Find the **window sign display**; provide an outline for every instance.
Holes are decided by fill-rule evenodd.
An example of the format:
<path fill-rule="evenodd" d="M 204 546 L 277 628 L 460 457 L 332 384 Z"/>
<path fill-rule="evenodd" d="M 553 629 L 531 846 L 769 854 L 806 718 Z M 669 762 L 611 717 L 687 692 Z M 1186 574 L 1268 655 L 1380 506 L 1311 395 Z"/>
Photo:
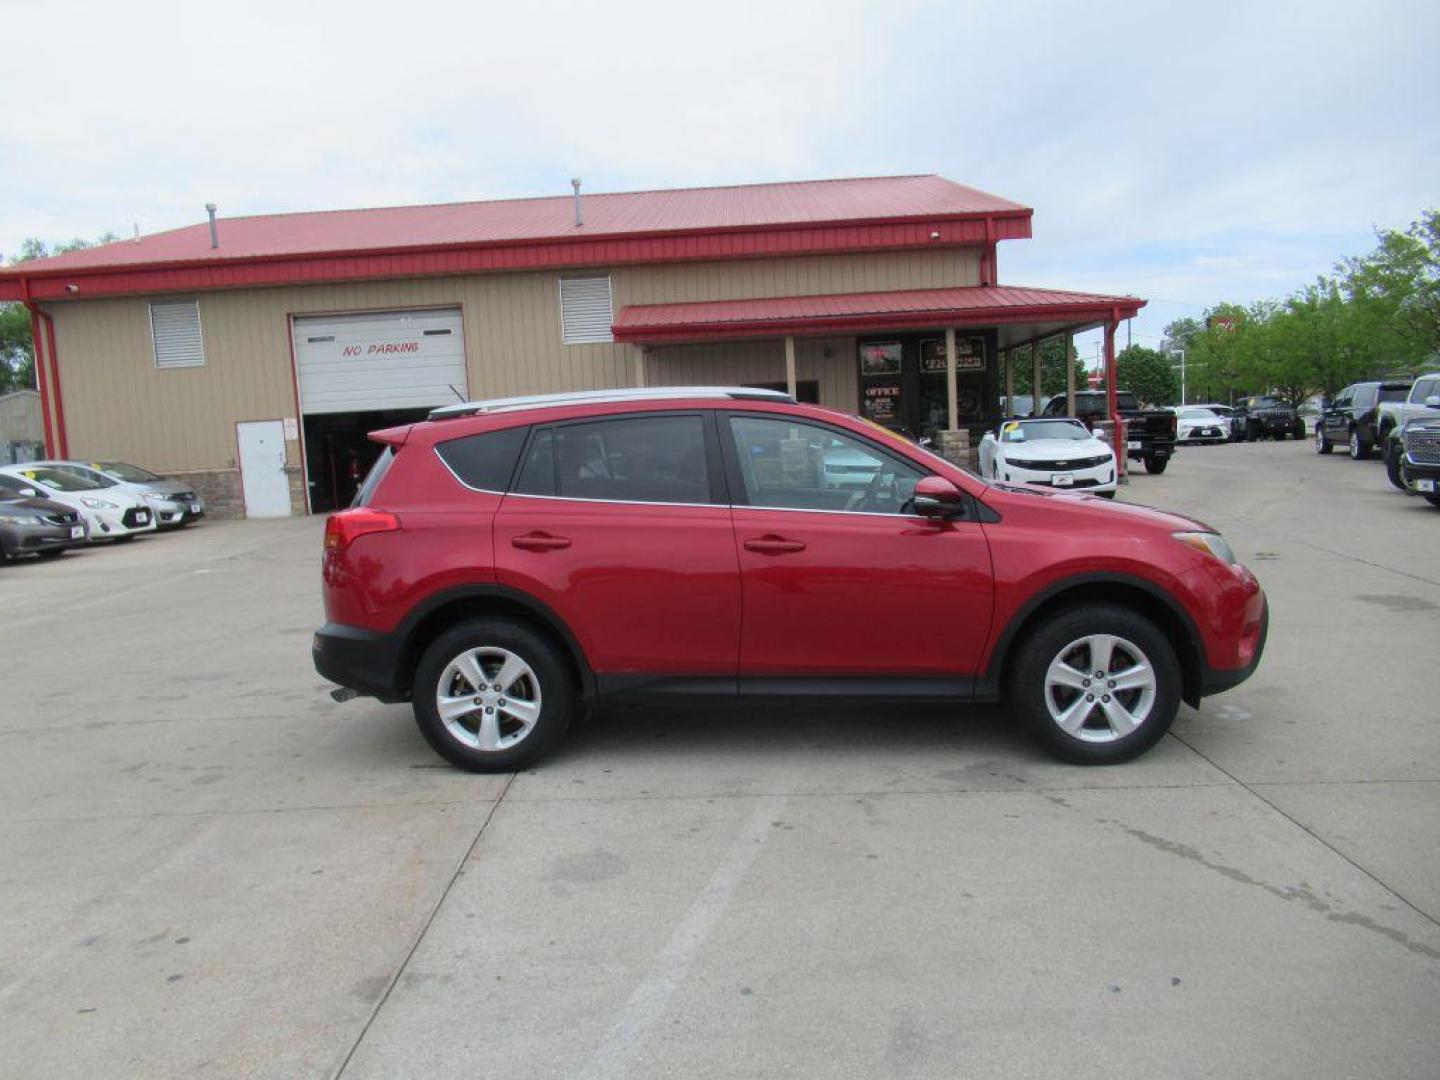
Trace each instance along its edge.
<path fill-rule="evenodd" d="M 980 337 L 956 338 L 956 372 L 983 372 L 985 367 L 984 339 Z M 947 371 L 945 344 L 944 339 L 927 339 L 921 341 L 921 374 L 943 374 Z"/>
<path fill-rule="evenodd" d="M 899 406 L 901 395 L 901 389 L 898 382 L 864 385 L 862 397 L 862 414 L 865 418 L 884 425 L 893 425 L 899 421 Z"/>
<path fill-rule="evenodd" d="M 903 352 L 901 343 L 897 342 L 863 343 L 859 351 L 861 375 L 865 377 L 886 376 L 899 376 L 901 369 Z"/>

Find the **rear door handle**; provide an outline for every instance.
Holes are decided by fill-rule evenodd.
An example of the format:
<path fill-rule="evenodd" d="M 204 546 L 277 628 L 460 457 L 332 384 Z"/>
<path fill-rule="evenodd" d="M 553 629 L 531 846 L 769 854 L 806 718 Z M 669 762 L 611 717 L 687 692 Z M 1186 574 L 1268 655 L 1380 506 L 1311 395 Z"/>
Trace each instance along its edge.
<path fill-rule="evenodd" d="M 800 552 L 806 549 L 805 543 L 770 534 L 762 537 L 746 540 L 743 545 L 745 549 L 757 553 L 771 555 Z"/>
<path fill-rule="evenodd" d="M 555 536 L 541 532 L 533 532 L 528 534 L 512 537 L 511 544 L 516 548 L 528 551 L 540 552 L 564 549 L 571 546 L 571 541 L 567 538 Z"/>

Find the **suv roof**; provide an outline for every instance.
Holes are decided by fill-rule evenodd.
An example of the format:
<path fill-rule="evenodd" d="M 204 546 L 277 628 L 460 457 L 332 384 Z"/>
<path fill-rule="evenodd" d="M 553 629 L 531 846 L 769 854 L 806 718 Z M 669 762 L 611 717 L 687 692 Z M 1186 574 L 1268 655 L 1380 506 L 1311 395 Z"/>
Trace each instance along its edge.
<path fill-rule="evenodd" d="M 463 402 L 430 410 L 427 420 L 437 420 L 514 410 L 597 403 L 671 399 L 720 398 L 796 403 L 794 397 L 786 392 L 746 387 L 684 386 L 598 390 L 522 396 Z"/>

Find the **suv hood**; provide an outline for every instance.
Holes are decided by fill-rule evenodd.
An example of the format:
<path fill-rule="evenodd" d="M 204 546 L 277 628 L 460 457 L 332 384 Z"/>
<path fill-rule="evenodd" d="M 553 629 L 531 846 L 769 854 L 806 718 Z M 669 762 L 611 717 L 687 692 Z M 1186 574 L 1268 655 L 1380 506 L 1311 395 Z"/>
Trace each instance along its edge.
<path fill-rule="evenodd" d="M 1061 489 L 1045 489 L 1000 483 L 992 485 L 994 490 L 1002 493 L 1002 499 L 995 501 L 994 508 L 1003 513 L 1007 504 L 1023 508 L 1042 505 L 1031 500 L 1045 499 L 1052 500 L 1049 505 L 1059 512 L 1105 517 L 1111 524 L 1117 520 L 1116 515 L 1129 520 L 1138 528 L 1154 528 L 1170 532 L 1179 531 L 1220 532 L 1204 523 L 1182 515 L 1145 506 L 1106 499 L 1080 491 L 1065 491 Z M 983 494 L 980 501 L 987 501 Z"/>

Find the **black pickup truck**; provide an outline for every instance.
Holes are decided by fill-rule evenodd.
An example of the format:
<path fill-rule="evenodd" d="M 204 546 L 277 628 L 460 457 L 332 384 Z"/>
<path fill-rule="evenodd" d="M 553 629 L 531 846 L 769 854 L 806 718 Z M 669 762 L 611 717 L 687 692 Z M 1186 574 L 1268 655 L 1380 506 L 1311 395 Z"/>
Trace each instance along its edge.
<path fill-rule="evenodd" d="M 1274 395 L 1254 395 L 1239 399 L 1235 404 L 1234 425 L 1241 433 L 1242 441 L 1258 441 L 1266 436 L 1283 440 L 1287 435 L 1299 440 L 1305 437 L 1305 424 L 1294 405 Z"/>
<path fill-rule="evenodd" d="M 1133 391 L 1116 391 L 1118 413 L 1126 422 L 1126 450 L 1128 459 L 1143 460 L 1147 472 L 1153 474 L 1163 473 L 1175 451 L 1178 421 L 1176 412 L 1169 409 L 1142 409 Z M 1075 394 L 1075 417 L 1093 427 L 1094 421 L 1106 419 L 1108 414 L 1107 395 L 1100 391 L 1082 391 Z M 1048 402 L 1044 410 L 1046 416 L 1068 416 L 1066 395 L 1057 395 Z"/>

